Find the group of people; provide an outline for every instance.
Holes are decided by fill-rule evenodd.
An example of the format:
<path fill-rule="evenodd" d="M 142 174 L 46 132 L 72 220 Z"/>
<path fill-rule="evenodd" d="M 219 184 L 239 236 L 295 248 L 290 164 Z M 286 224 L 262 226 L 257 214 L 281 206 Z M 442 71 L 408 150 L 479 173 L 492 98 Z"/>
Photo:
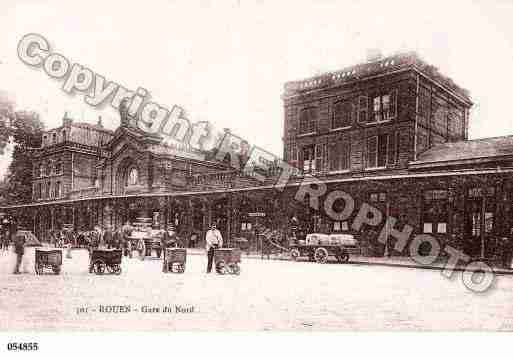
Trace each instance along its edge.
<path fill-rule="evenodd" d="M 1 231 L 0 232 L 0 249 L 4 251 L 7 251 L 9 247 L 10 243 L 8 234 Z"/>

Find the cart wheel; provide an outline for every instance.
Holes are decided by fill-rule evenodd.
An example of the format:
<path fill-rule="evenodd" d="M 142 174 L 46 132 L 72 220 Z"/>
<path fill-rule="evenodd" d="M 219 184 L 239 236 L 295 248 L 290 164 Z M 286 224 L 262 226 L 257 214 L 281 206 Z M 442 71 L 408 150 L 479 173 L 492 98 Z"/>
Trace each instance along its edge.
<path fill-rule="evenodd" d="M 300 258 L 300 253 L 298 249 L 295 248 L 290 251 L 290 255 L 292 260 L 297 261 L 298 259 L 299 256 Z"/>
<path fill-rule="evenodd" d="M 219 274 L 226 274 L 226 266 L 224 261 L 220 261 L 215 265 L 216 267 L 216 272 Z"/>
<path fill-rule="evenodd" d="M 120 265 L 118 264 L 115 265 L 114 264 L 112 268 L 114 273 L 114 274 L 119 275 L 121 274 L 122 270 Z"/>
<path fill-rule="evenodd" d="M 180 273 L 184 273 L 185 271 L 185 266 L 183 264 L 179 264 L 178 267 L 178 272 Z"/>
<path fill-rule="evenodd" d="M 61 267 L 57 265 L 53 265 L 55 266 L 52 266 L 53 273 L 56 275 L 60 274 L 61 268 Z"/>
<path fill-rule="evenodd" d="M 231 270 L 232 274 L 236 275 L 240 275 L 240 265 L 239 267 L 238 263 L 235 263 L 231 265 Z"/>
<path fill-rule="evenodd" d="M 328 258 L 328 252 L 324 247 L 320 247 L 315 250 L 314 257 L 315 261 L 319 263 L 326 263 Z"/>
<path fill-rule="evenodd" d="M 106 263 L 102 260 L 97 260 L 93 265 L 93 269 L 94 273 L 100 275 L 105 273 L 106 267 Z"/>

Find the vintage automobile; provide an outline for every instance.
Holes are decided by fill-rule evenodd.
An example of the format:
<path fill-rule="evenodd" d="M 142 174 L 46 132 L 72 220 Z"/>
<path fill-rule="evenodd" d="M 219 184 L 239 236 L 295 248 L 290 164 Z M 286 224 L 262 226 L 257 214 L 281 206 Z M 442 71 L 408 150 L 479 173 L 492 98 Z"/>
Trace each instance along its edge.
<path fill-rule="evenodd" d="M 325 234 L 321 233 L 310 233 L 312 234 L 307 234 L 305 240 L 293 241 L 290 246 L 290 255 L 293 260 L 297 260 L 301 257 L 308 257 L 310 261 L 315 261 L 319 263 L 326 263 L 329 256 L 333 256 L 341 263 L 349 261 L 350 253 L 357 249 L 358 245 L 356 239 L 352 234 L 346 233 Z"/>

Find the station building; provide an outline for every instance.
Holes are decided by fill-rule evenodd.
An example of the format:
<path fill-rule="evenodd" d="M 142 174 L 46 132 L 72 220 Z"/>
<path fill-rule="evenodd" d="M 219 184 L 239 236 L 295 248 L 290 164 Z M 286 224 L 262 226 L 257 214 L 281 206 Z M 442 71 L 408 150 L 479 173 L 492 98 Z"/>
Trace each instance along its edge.
<path fill-rule="evenodd" d="M 354 199 L 356 209 L 365 203 L 383 212 L 383 224 L 388 216 L 396 218 L 395 229 L 411 226 L 414 234 L 429 233 L 445 244 L 450 244 L 473 256 L 493 256 L 499 250 L 496 239 L 511 233 L 513 226 L 513 136 L 468 140 L 469 110 L 473 106 L 469 93 L 414 53 L 402 53 L 386 57 L 377 55 L 360 64 L 306 79 L 286 83 L 282 97 L 284 109 L 283 160 L 296 169 L 285 186 L 275 187 L 282 172 L 272 161 L 259 168 L 259 176 L 233 165 L 233 153 L 221 159 L 209 152 L 165 144 L 160 136 L 140 131 L 135 120 L 120 111 L 121 125 L 114 131 L 106 130 L 100 122 L 96 124 L 80 123 L 65 116 L 61 126 L 44 133 L 42 146 L 34 156 L 33 202 L 4 209 L 41 237 L 69 222 L 78 230 L 87 230 L 98 224 L 117 226 L 141 216 L 153 218 L 154 225 L 165 226 L 172 222 L 184 237 L 196 232 L 203 236 L 209 224 L 216 221 L 229 243 L 240 237 L 254 240 L 256 231 L 266 228 L 285 237 L 290 233 L 291 221 L 296 221 L 304 232 L 352 232 L 356 211 L 342 221 L 332 220 L 321 204 L 331 190 L 345 191 Z M 365 225 L 356 233 L 365 255 L 382 255 L 386 248 L 376 240 L 380 228 Z M 298 189 L 321 182 L 328 190 L 320 198 L 320 208 L 311 208 L 309 196 L 298 196 Z M 337 201 L 332 207 L 343 206 L 344 201 Z M 232 137 L 227 131 L 224 140 Z"/>

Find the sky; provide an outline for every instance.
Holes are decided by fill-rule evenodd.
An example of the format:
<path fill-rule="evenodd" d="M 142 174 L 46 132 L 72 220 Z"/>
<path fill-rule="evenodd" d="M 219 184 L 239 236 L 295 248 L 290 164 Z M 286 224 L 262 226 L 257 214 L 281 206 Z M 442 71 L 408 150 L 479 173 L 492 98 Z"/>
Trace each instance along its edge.
<path fill-rule="evenodd" d="M 513 2 L 509 1 L 291 1 L 178 1 L 112 2 L 91 0 L 79 2 L 63 1 L 2 1 L 0 17 L 0 90 L 7 91 L 15 101 L 18 109 L 38 111 L 47 129 L 59 126 L 65 111 L 76 120 L 95 123 L 100 115 L 106 127 L 114 129 L 119 125 L 119 115 L 111 108 L 98 109 L 85 104 L 83 94 L 68 95 L 61 88 L 63 81 L 50 78 L 43 69 L 28 67 L 17 56 L 17 44 L 26 33 L 42 34 L 50 43 L 51 49 L 105 77 L 130 89 L 145 88 L 151 95 L 152 100 L 169 108 L 177 104 L 184 108 L 192 122 L 209 120 L 216 128 L 230 128 L 233 133 L 278 155 L 282 155 L 283 107 L 281 97 L 285 82 L 308 77 L 364 61 L 368 49 L 379 48 L 385 56 L 400 51 L 414 50 L 461 86 L 469 90 L 475 104 L 471 112 L 469 137 L 478 138 L 513 134 L 513 122 L 510 115 L 509 84 L 513 83 L 513 25 Z M 11 158 L 9 150 L 0 160 L 0 177 L 4 174 Z"/>

